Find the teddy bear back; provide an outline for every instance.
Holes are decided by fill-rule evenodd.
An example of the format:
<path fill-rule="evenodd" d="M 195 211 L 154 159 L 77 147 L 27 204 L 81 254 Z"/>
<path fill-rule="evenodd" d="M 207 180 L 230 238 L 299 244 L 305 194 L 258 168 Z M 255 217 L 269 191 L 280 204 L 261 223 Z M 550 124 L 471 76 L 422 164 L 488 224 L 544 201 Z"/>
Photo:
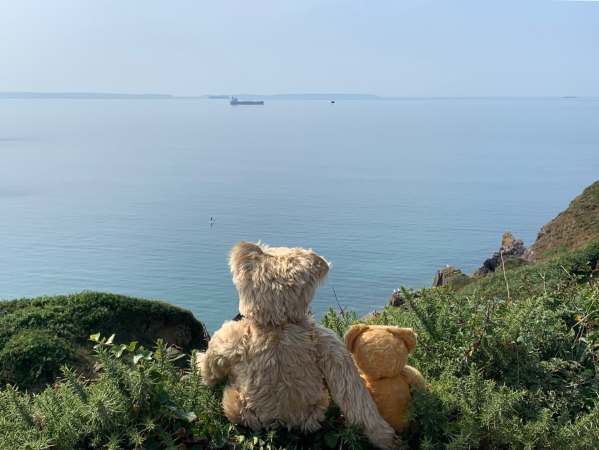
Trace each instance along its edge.
<path fill-rule="evenodd" d="M 235 285 L 239 293 L 239 311 L 246 318 L 254 321 L 261 326 L 281 326 L 287 323 L 296 323 L 305 319 L 309 311 L 309 305 L 313 298 L 317 288 L 329 271 L 329 263 L 313 251 L 300 248 L 274 247 L 242 241 L 235 245 L 231 251 L 229 263 Z"/>
<path fill-rule="evenodd" d="M 355 361 L 365 378 L 372 381 L 387 378 L 393 378 L 399 376 L 402 370 L 406 365 L 409 352 L 403 340 L 398 338 L 384 329 L 378 328 L 372 328 L 359 335 L 353 343 L 353 348 L 352 353 Z"/>
<path fill-rule="evenodd" d="M 370 381 L 366 380 L 366 385 L 376 404 L 379 412 L 384 419 L 397 431 L 401 431 L 406 426 L 411 398 L 410 385 L 401 377 L 393 378 L 382 378 L 375 381 Z"/>

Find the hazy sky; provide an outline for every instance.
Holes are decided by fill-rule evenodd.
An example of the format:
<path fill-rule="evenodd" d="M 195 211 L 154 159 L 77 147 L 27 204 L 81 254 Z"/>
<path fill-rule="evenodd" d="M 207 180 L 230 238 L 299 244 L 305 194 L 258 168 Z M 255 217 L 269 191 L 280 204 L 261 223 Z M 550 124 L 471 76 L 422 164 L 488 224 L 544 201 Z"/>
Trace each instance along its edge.
<path fill-rule="evenodd" d="M 520 95 L 599 95 L 599 1 L 520 0 L 516 1 L 331 0 L 0 0 L 0 91 L 57 91 L 148 92 L 182 94 L 229 93 L 338 92 L 415 96 Z"/>

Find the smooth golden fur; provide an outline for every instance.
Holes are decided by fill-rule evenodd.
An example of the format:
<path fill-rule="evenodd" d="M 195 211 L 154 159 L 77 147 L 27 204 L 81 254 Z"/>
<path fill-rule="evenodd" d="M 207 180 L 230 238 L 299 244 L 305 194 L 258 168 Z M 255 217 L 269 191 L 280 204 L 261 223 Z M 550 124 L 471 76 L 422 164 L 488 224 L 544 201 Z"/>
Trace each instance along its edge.
<path fill-rule="evenodd" d="M 372 396 L 381 415 L 397 431 L 401 431 L 407 423 L 407 417 L 411 400 L 410 386 L 424 387 L 424 379 L 418 370 L 407 365 L 408 356 L 415 349 L 417 337 L 413 329 L 387 326 L 365 325 L 354 325 L 346 332 L 345 341 L 348 349 L 351 353 Z"/>
<path fill-rule="evenodd" d="M 198 363 L 204 382 L 211 385 L 226 379 L 223 403 L 225 414 L 231 422 L 257 429 L 281 426 L 311 432 L 319 428 L 329 404 L 329 394 L 341 410 L 348 423 L 362 428 L 374 445 L 385 449 L 394 447 L 397 442 L 393 430 L 380 415 L 359 374 L 345 345 L 333 332 L 316 323 L 309 313 L 309 305 L 318 286 L 329 270 L 329 264 L 314 252 L 300 248 L 275 248 L 241 241 L 231 250 L 230 267 L 239 295 L 239 309 L 244 318 L 239 321 L 225 322 L 212 338 L 206 352 L 198 355 Z"/>

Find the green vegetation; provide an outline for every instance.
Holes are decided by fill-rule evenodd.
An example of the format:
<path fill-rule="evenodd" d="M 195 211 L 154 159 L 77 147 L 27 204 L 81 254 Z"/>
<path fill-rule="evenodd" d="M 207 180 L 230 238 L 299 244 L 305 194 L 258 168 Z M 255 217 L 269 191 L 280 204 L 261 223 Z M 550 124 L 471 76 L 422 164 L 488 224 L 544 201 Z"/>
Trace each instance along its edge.
<path fill-rule="evenodd" d="M 459 274 L 445 287 L 402 292 L 402 307 L 387 307 L 360 320 L 354 312 L 329 310 L 322 321 L 341 336 L 351 324 L 358 322 L 413 327 L 419 335 L 419 343 L 409 362 L 424 374 L 428 388 L 415 392 L 410 414 L 412 423 L 403 436 L 411 449 L 595 449 L 599 440 L 599 205 L 599 181 L 587 189 L 568 208 L 542 230 L 527 261 L 517 258 L 504 260 L 505 267 L 483 277 L 467 277 Z M 177 344 L 184 352 L 206 346 L 205 329 L 190 313 L 168 305 L 106 294 L 84 293 L 77 295 L 0 303 L 0 449 L 179 449 L 363 449 L 371 447 L 357 430 L 346 427 L 338 410 L 333 405 L 321 430 L 308 436 L 285 430 L 256 433 L 228 423 L 221 409 L 222 389 L 205 387 L 187 355 L 158 338 Z M 34 386 L 35 394 L 22 390 Z"/>
<path fill-rule="evenodd" d="M 151 345 L 160 337 L 188 352 L 193 348 L 205 348 L 207 335 L 204 326 L 188 311 L 163 303 L 103 293 L 84 292 L 76 295 L 47 297 L 0 302 L 0 385 L 13 384 L 23 388 L 36 389 L 54 380 L 60 372 L 60 367 L 66 364 L 88 374 L 93 365 L 87 340 L 90 334 L 100 332 L 105 334 L 115 333 L 124 340 L 135 340 L 145 345 Z"/>
<path fill-rule="evenodd" d="M 271 450 L 284 445 L 289 448 L 333 448 L 342 441 L 345 448 L 365 448 L 365 440 L 356 430 L 343 428 L 338 412 L 332 407 L 322 430 L 309 436 L 286 431 L 257 433 L 232 425 L 224 418 L 221 408 L 222 389 L 203 386 L 198 372 L 191 364 L 182 369 L 177 363 L 187 356 L 159 340 L 152 352 L 137 343 L 116 344 L 113 337 L 107 338 L 97 334 L 89 337 L 95 342 L 95 378 L 91 382 L 70 369 L 64 368 L 61 380 L 34 396 L 24 393 L 10 386 L 0 391 L 0 446 L 1 450 L 16 449 L 40 450 L 49 448 L 62 450 L 103 448 L 108 449 L 134 449 L 141 450 L 226 448 Z"/>
<path fill-rule="evenodd" d="M 413 423 L 403 436 L 412 448 L 594 449 L 599 438 L 599 289 L 593 282 L 591 269 L 599 258 L 599 243 L 542 264 L 529 265 L 478 279 L 458 292 L 449 287 L 421 290 L 415 295 L 404 290 L 406 301 L 402 307 L 389 307 L 366 318 L 368 323 L 415 327 L 419 335 L 419 344 L 409 363 L 420 369 L 428 382 L 427 390 L 416 392 L 411 413 Z M 95 371 L 87 377 L 65 368 L 59 382 L 34 395 L 7 386 L 0 394 L 0 449 L 57 449 L 192 449 L 217 448 L 266 449 L 282 448 L 359 449 L 370 447 L 358 431 L 345 427 L 338 411 L 332 407 L 322 430 L 309 436 L 283 430 L 258 433 L 227 423 L 220 406 L 221 390 L 203 386 L 188 359 L 184 367 L 178 366 L 184 356 L 160 341 L 152 352 L 134 343 L 121 345 L 95 334 Z M 353 312 L 339 314 L 331 310 L 322 321 L 341 336 L 349 325 L 359 320 Z M 54 365 L 62 361 L 50 354 L 46 355 Z M 22 338 L 29 342 L 37 340 L 35 334 Z"/>
<path fill-rule="evenodd" d="M 546 261 L 534 264 L 515 265 L 511 271 L 506 267 L 506 274 L 501 270 L 483 277 L 472 277 L 470 283 L 460 289 L 460 293 L 480 297 L 484 299 L 507 298 L 509 293 L 509 300 L 519 300 L 563 290 L 567 286 L 576 286 L 595 280 L 599 277 L 599 273 L 596 268 L 599 261 L 599 240 L 580 250 L 573 252 L 567 252 Z"/>
<path fill-rule="evenodd" d="M 571 202 L 568 208 L 542 228 L 536 241 L 528 251 L 529 258 L 536 261 L 549 259 L 566 251 L 577 250 L 592 242 L 599 240 L 599 181 L 596 181 Z"/>
<path fill-rule="evenodd" d="M 414 294 L 404 289 L 405 304 L 398 308 L 389 307 L 368 317 L 367 323 L 413 327 L 419 333 L 419 344 L 409 363 L 421 370 L 429 384 L 427 390 L 416 393 L 411 413 L 414 425 L 405 436 L 413 448 L 518 448 L 595 449 L 599 440 L 599 290 L 592 269 L 599 258 L 599 244 L 592 244 L 583 250 L 537 265 L 531 265 L 477 279 L 460 291 L 448 287 L 422 290 Z M 347 327 L 357 319 L 353 314 L 337 314 L 331 310 L 324 319 L 325 324 L 342 335 Z"/>
<path fill-rule="evenodd" d="M 452 266 L 448 266 L 438 271 L 433 280 L 432 287 L 450 286 L 455 289 L 459 289 L 463 287 L 472 281 L 471 277 L 465 274 L 460 270 Z"/>

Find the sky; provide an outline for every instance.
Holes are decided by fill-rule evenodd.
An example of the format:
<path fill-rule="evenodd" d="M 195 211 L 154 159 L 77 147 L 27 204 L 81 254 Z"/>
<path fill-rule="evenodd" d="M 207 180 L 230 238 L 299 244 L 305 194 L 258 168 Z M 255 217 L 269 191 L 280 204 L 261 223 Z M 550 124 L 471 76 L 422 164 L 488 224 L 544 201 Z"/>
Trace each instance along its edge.
<path fill-rule="evenodd" d="M 229 93 L 365 93 L 393 96 L 508 96 L 599 95 L 599 1 L 506 0 L 444 1 L 419 0 L 0 0 L 0 91 L 159 93 L 186 95 Z"/>

